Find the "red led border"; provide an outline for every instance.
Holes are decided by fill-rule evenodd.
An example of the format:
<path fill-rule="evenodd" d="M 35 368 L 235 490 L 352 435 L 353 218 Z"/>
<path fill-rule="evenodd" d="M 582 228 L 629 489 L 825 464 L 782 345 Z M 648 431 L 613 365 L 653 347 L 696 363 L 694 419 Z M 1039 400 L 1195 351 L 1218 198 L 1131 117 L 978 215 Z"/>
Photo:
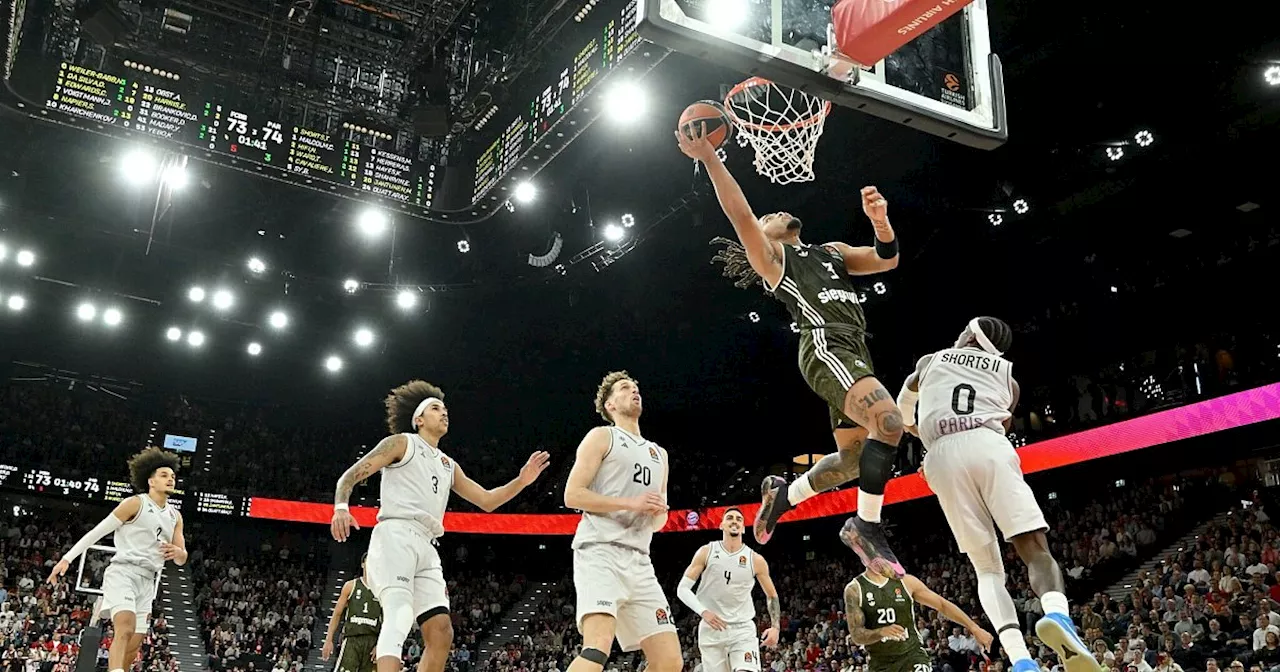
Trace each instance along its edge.
<path fill-rule="evenodd" d="M 1280 382 L 1029 445 L 1019 450 L 1024 473 L 1034 473 L 1280 418 Z M 573 535 L 580 514 L 519 514 L 447 512 L 444 523 L 446 530 L 455 533 L 548 535 Z M 328 504 L 253 497 L 250 504 L 249 517 L 289 521 L 328 524 L 334 508 Z M 783 523 L 851 513 L 856 510 L 857 488 L 817 495 L 783 517 Z M 700 511 L 686 510 L 671 511 L 662 532 L 673 532 L 716 529 L 727 507 L 721 506 Z M 892 479 L 886 491 L 886 505 L 925 497 L 933 494 L 918 473 Z M 376 524 L 377 507 L 352 507 L 351 512 L 362 527 Z M 749 521 L 753 519 L 759 503 L 739 505 Z"/>

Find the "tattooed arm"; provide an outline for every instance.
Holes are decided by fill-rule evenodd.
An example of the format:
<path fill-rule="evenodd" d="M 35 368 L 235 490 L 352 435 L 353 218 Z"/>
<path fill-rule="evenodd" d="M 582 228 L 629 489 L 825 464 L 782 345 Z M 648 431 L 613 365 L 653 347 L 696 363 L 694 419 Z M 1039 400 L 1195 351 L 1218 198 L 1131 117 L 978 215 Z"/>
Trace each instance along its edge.
<path fill-rule="evenodd" d="M 861 590 L 856 580 L 847 583 L 844 591 L 845 615 L 850 634 L 850 638 L 854 644 L 865 646 L 889 639 L 905 639 L 907 633 L 903 627 L 895 624 L 881 628 L 870 629 L 866 628 L 861 606 Z"/>
<path fill-rule="evenodd" d="M 771 627 L 767 629 L 761 643 L 770 648 L 776 647 L 780 631 L 781 617 L 780 599 L 778 593 L 769 573 L 769 567 L 763 556 L 757 553 L 753 553 L 754 560 L 753 565 L 755 576 L 766 596 L 766 601 L 771 623 Z"/>
<path fill-rule="evenodd" d="M 344 472 L 338 481 L 335 493 L 335 509 L 331 523 L 331 532 L 335 540 L 342 542 L 348 538 L 351 528 L 360 529 L 358 524 L 350 514 L 347 506 L 352 491 L 355 486 L 383 468 L 405 459 L 408 448 L 408 441 L 403 435 L 392 435 L 383 439 L 370 451 Z"/>

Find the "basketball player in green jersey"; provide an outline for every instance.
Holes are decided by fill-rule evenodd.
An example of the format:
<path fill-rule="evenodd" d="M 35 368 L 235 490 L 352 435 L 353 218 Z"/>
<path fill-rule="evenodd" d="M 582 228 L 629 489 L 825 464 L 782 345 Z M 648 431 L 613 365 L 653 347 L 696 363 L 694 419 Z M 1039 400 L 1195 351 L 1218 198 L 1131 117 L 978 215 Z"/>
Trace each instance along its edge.
<path fill-rule="evenodd" d="M 676 133 L 681 152 L 705 165 L 721 206 L 736 232 L 741 245 L 722 239 L 730 247 L 715 257 L 726 264 L 725 275 L 738 278 L 735 285 L 744 288 L 758 281 L 787 308 L 801 331 L 799 366 L 807 383 L 830 407 L 833 432 L 838 451 L 828 455 L 788 486 L 782 477 L 768 475 L 762 484 L 762 506 L 753 525 L 757 542 L 766 544 L 783 514 L 818 493 L 859 478 L 858 515 L 847 522 L 841 535 L 872 572 L 900 578 L 905 572 L 889 547 L 879 519 L 886 484 L 890 480 L 903 432 L 902 415 L 892 396 L 874 375 L 865 340 L 865 317 L 851 276 L 880 273 L 898 266 L 898 242 L 887 216 L 887 203 L 874 186 L 861 189 L 863 210 L 872 222 L 875 234 L 874 247 L 854 247 L 837 241 L 814 247 L 800 241 L 801 219 L 783 211 L 756 218 L 742 191 L 705 137 L 704 127 Z"/>
<path fill-rule="evenodd" d="M 361 559 L 362 577 L 345 582 L 335 605 L 321 653 L 322 659 L 326 661 L 331 657 L 338 626 L 342 623 L 342 644 L 338 655 L 337 672 L 373 672 L 376 668 L 374 654 L 382 618 L 382 609 L 373 592 L 368 586 L 364 574 L 367 554 Z"/>
<path fill-rule="evenodd" d="M 934 592 L 915 576 L 905 575 L 901 578 L 889 578 L 864 572 L 848 583 L 844 590 L 845 614 L 852 642 L 864 647 L 868 655 L 867 672 L 932 672 L 933 665 L 917 630 L 914 609 L 916 603 L 932 608 L 948 619 L 966 628 L 975 638 L 983 651 L 989 651 L 993 637 L 954 604 Z"/>

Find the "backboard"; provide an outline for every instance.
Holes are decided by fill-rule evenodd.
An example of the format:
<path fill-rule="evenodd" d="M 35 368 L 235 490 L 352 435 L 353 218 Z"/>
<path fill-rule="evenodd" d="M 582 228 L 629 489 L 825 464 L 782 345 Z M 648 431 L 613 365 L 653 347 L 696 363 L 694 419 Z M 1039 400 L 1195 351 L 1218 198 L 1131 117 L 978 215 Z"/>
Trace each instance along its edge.
<path fill-rule="evenodd" d="M 870 67 L 840 70 L 831 59 L 831 0 L 638 0 L 638 31 L 644 38 L 677 51 L 785 85 L 845 106 L 976 148 L 993 149 L 1005 143 L 1007 132 L 1002 68 L 998 56 L 991 51 L 986 0 L 978 0 Z"/>

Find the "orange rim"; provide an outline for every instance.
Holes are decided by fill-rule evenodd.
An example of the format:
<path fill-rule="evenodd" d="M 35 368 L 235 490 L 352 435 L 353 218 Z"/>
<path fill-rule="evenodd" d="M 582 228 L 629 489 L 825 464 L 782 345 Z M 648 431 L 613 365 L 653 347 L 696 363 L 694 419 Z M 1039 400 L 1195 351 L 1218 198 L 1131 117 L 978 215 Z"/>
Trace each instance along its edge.
<path fill-rule="evenodd" d="M 731 100 L 744 94 L 751 89 L 757 87 L 775 85 L 772 81 L 759 77 L 751 77 L 741 82 L 732 88 L 726 96 L 724 106 L 727 113 L 736 124 L 745 129 L 772 133 L 804 128 L 822 123 L 832 107 L 830 101 L 824 101 L 820 112 L 808 115 L 791 123 L 783 124 L 761 124 L 747 121 L 742 119 L 735 113 Z M 801 91 L 799 95 L 808 95 Z"/>

